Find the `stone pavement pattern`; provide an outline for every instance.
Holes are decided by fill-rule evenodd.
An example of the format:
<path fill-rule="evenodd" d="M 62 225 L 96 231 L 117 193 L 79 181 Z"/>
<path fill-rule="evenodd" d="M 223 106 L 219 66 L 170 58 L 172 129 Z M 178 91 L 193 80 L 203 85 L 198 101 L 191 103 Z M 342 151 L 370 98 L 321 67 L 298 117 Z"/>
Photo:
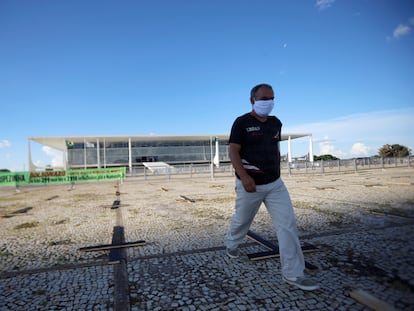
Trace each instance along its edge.
<path fill-rule="evenodd" d="M 132 310 L 370 310 L 348 295 L 354 289 L 362 289 L 400 310 L 414 310 L 414 270 L 412 258 L 414 251 L 414 174 L 412 168 L 344 174 L 283 177 L 293 199 L 302 242 L 311 243 L 319 248 L 318 252 L 305 254 L 306 259 L 320 268 L 310 274 L 321 284 L 321 290 L 306 293 L 281 281 L 279 259 L 250 262 L 245 256 L 236 260 L 226 257 L 222 242 L 233 210 L 234 190 L 234 177 L 219 176 L 211 181 L 208 176 L 191 178 L 173 177 L 169 180 L 161 177 L 145 180 L 130 178 L 120 185 L 121 195 L 121 206 L 127 241 L 146 239 L 147 245 L 127 250 L 128 259 L 129 297 Z M 73 189 L 66 186 L 52 186 L 22 189 L 18 194 L 11 189 L 0 189 L 0 237 L 0 310 L 113 310 L 114 279 L 112 265 L 108 264 L 107 252 L 82 253 L 77 250 L 84 246 L 110 243 L 116 214 L 110 208 L 116 187 L 113 183 L 79 184 Z M 266 209 L 261 208 L 251 229 L 274 242 L 275 236 Z M 261 251 L 262 247 L 247 239 L 241 250 L 243 254 Z M 32 208 L 25 213 L 13 213 L 27 207 Z"/>

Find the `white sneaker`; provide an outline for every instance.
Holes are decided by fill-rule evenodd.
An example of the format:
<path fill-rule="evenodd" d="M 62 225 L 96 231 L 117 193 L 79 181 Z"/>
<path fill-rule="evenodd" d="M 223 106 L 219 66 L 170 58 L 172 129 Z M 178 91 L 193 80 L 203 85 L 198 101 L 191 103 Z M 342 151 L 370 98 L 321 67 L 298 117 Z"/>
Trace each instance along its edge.
<path fill-rule="evenodd" d="M 306 277 L 304 277 L 288 278 L 283 276 L 283 280 L 288 283 L 297 287 L 303 290 L 308 291 L 316 290 L 320 288 L 318 284 L 311 279 Z"/>
<path fill-rule="evenodd" d="M 240 252 L 238 248 L 237 248 L 233 250 L 231 250 L 227 248 L 226 251 L 227 255 L 231 258 L 236 259 L 240 257 Z"/>

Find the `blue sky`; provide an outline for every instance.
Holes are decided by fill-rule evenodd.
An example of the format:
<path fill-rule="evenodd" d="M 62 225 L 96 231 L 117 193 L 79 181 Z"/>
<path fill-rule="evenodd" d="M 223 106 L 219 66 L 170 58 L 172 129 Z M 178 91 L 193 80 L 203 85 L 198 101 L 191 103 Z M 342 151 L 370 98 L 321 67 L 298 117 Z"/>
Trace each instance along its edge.
<path fill-rule="evenodd" d="M 414 4 L 412 0 L 249 0 L 225 1 L 221 0 L 85 1 L 36 1 L 2 0 L 0 6 L 0 112 L 2 121 L 0 127 L 0 167 L 18 171 L 27 169 L 27 136 L 155 135 L 228 134 L 235 117 L 251 110 L 249 91 L 256 84 L 264 82 L 274 85 L 276 97 L 273 113 L 283 121 L 283 133 L 313 133 L 315 155 L 332 154 L 342 158 L 375 155 L 383 144 L 402 144 L 414 150 Z M 32 160 L 41 165 L 57 163 L 56 152 L 36 145 Z M 307 153 L 307 138 L 293 143 L 293 157 Z M 287 153 L 287 144 L 282 143 L 282 153 Z"/>

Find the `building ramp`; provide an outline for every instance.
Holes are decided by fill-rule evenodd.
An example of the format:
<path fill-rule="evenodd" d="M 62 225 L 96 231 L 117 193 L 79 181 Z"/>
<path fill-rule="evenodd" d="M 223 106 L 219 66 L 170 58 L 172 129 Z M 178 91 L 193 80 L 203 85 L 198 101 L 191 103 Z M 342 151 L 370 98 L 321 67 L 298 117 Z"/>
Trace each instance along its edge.
<path fill-rule="evenodd" d="M 143 162 L 143 165 L 153 174 L 165 174 L 169 172 L 173 172 L 174 168 L 174 167 L 164 162 Z"/>

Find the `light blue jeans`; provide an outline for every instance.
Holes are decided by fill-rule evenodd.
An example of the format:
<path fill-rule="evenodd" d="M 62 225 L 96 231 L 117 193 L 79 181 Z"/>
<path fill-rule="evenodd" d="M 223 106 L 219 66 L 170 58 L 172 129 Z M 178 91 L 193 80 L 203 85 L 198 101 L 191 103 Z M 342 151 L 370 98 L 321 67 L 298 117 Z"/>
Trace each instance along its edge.
<path fill-rule="evenodd" d="M 279 179 L 269 184 L 256 186 L 256 192 L 252 193 L 246 192 L 240 180 L 236 178 L 236 193 L 235 212 L 232 218 L 225 242 L 227 248 L 231 250 L 235 249 L 241 244 L 247 233 L 263 201 L 271 217 L 274 228 L 275 228 L 279 247 L 282 275 L 289 278 L 296 277 L 300 277 L 304 275 L 304 259 L 298 235 L 296 220 L 289 193 L 280 177 Z"/>

